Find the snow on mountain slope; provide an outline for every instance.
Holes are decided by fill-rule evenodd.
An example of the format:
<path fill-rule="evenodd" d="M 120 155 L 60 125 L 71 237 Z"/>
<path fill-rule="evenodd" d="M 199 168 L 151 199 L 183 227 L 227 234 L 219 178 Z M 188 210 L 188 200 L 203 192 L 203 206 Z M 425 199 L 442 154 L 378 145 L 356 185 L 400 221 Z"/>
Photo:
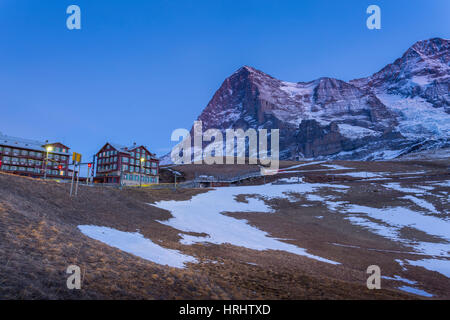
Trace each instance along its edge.
<path fill-rule="evenodd" d="M 395 113 L 399 122 L 397 129 L 403 136 L 409 139 L 450 139 L 450 133 L 450 68 L 449 41 L 445 39 L 434 38 L 429 40 L 419 41 L 406 51 L 403 56 L 370 77 L 349 81 L 354 85 L 373 92 L 387 107 Z"/>
<path fill-rule="evenodd" d="M 408 97 L 404 97 L 397 95 L 383 94 L 379 93 L 377 96 L 383 103 L 396 113 L 399 121 L 398 130 L 404 137 L 414 139 L 420 139 L 424 137 L 437 139 L 440 138 L 450 138 L 450 114 L 445 112 L 444 108 L 434 108 L 432 104 L 420 97 L 416 97 L 412 98 Z"/>
<path fill-rule="evenodd" d="M 316 158 L 321 159 L 364 159 L 368 160 L 393 158 L 412 152 L 448 147 L 450 143 L 450 89 L 450 70 L 449 39 L 434 38 L 416 43 L 403 54 L 403 56 L 371 76 L 346 82 L 341 80 L 326 77 L 308 82 L 292 82 L 282 81 L 249 66 L 242 67 L 225 80 L 198 118 L 203 122 L 203 130 L 214 128 L 222 130 L 231 129 L 280 129 L 280 155 L 282 159 Z"/>
<path fill-rule="evenodd" d="M 371 93 L 340 80 L 329 78 L 323 78 L 307 83 L 294 83 L 278 80 L 256 69 L 246 66 L 241 68 L 225 81 L 200 116 L 205 128 L 230 128 L 240 126 L 257 128 L 271 126 L 274 122 L 281 123 L 286 127 L 298 127 L 302 120 L 313 119 L 324 125 L 328 125 L 332 121 L 341 118 L 343 122 L 359 122 L 365 127 L 373 127 L 374 131 L 388 127 L 394 123 L 389 112 L 381 102 Z"/>
<path fill-rule="evenodd" d="M 362 138 L 368 136 L 376 136 L 381 134 L 377 132 L 363 127 L 358 126 L 354 126 L 346 124 L 339 124 L 338 126 L 339 128 L 339 132 L 345 137 L 351 139 L 355 139 Z"/>

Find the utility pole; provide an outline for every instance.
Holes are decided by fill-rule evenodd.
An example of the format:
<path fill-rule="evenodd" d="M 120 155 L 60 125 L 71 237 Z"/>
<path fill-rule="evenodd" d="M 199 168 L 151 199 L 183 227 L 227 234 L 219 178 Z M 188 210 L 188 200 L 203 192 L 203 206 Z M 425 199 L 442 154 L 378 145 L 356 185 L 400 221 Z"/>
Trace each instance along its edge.
<path fill-rule="evenodd" d="M 120 158 L 118 162 L 119 166 L 119 189 L 122 190 L 123 180 L 123 174 L 122 170 L 123 168 L 123 164 L 121 159 Z"/>
<path fill-rule="evenodd" d="M 77 179 L 75 191 L 75 196 L 77 196 L 78 192 L 79 178 L 80 170 L 80 166 L 81 168 L 80 164 L 78 164 L 77 177 Z"/>
<path fill-rule="evenodd" d="M 75 174 L 76 164 L 75 164 L 73 168 L 72 175 L 71 187 L 70 192 L 70 197 L 72 197 L 73 191 L 73 187 Z"/>
<path fill-rule="evenodd" d="M 144 163 L 145 159 L 143 158 L 140 159 L 141 164 L 139 172 L 139 188 L 142 188 L 142 164 Z"/>
<path fill-rule="evenodd" d="M 82 155 L 74 152 L 72 156 L 73 166 L 74 164 L 73 170 L 71 186 L 70 192 L 70 196 L 72 196 L 73 192 L 73 187 L 75 176 L 76 173 L 77 175 L 77 179 L 75 192 L 75 196 L 77 196 L 78 191 L 79 177 L 81 161 Z"/>
<path fill-rule="evenodd" d="M 93 155 L 92 170 L 91 184 L 92 183 L 94 183 L 94 179 L 96 171 L 96 155 Z"/>
<path fill-rule="evenodd" d="M 87 172 L 86 181 L 86 185 L 89 185 L 90 173 L 90 165 L 88 162 L 87 167 Z"/>
<path fill-rule="evenodd" d="M 92 175 L 91 173 L 91 172 L 93 168 L 93 161 L 92 163 L 88 163 L 87 166 L 87 171 L 86 184 L 88 185 L 90 184 L 91 176 L 91 174 L 93 177 L 93 173 Z"/>
<path fill-rule="evenodd" d="M 175 191 L 177 188 L 177 175 L 175 171 L 174 173 L 174 183 Z"/>

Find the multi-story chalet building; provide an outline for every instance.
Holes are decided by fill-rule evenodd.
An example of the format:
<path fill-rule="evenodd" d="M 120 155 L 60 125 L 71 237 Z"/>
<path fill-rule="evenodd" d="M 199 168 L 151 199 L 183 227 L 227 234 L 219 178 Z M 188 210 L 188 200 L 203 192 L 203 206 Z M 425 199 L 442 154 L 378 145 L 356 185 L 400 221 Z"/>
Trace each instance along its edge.
<path fill-rule="evenodd" d="M 0 170 L 5 172 L 34 177 L 43 177 L 46 170 L 46 177 L 51 178 L 69 178 L 69 148 L 61 143 L 58 142 L 54 143 L 43 142 L 15 137 L 7 136 L 0 133 Z"/>
<path fill-rule="evenodd" d="M 110 183 L 124 185 L 154 184 L 159 182 L 159 161 L 153 153 L 149 152 L 145 146 L 138 146 L 135 144 L 130 147 L 123 146 L 111 143 L 106 143 L 96 155 L 97 161 L 96 175 L 94 179 L 95 183 Z"/>

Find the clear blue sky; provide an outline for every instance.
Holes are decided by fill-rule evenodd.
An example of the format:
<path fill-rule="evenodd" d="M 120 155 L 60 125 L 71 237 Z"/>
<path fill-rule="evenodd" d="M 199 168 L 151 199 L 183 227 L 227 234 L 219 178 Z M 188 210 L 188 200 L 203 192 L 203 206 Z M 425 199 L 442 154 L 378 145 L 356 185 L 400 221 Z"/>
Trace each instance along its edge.
<path fill-rule="evenodd" d="M 307 81 L 326 76 L 347 80 L 372 74 L 397 58 L 416 41 L 433 37 L 450 38 L 450 1 L 446 0 L 370 0 L 323 1 L 317 0 L 244 0 L 146 1 L 86 0 L 0 0 L 0 131 L 6 134 L 38 139 L 58 140 L 87 155 L 93 155 L 107 140 L 128 145 L 134 141 L 146 145 L 159 155 L 169 152 L 171 131 L 177 128 L 189 128 L 225 78 L 243 65 L 251 65 L 279 79 L 290 81 Z M 66 8 L 72 4 L 80 5 L 82 13 L 82 30 L 69 31 L 66 27 Z M 371 4 L 380 5 L 382 12 L 382 30 L 366 29 L 366 8 Z"/>

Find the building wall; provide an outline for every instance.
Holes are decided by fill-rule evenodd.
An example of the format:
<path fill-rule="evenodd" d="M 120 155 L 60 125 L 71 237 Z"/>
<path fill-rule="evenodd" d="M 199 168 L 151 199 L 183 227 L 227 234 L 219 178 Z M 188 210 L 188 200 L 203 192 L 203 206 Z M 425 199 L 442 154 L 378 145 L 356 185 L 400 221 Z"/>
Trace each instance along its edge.
<path fill-rule="evenodd" d="M 138 185 L 142 183 L 142 185 L 159 183 L 159 160 L 153 157 L 151 153 L 143 146 L 136 146 L 126 150 L 118 150 L 108 143 L 97 153 L 97 164 L 95 181 L 99 183 L 115 183 L 125 185 Z M 141 165 L 141 159 L 145 159 L 144 160 Z"/>
<path fill-rule="evenodd" d="M 47 159 L 47 153 L 43 146 L 41 151 L 34 148 L 26 148 L 19 146 L 13 146 L 2 144 L 0 141 L 0 159 L 1 163 L 0 170 L 11 173 L 16 174 L 35 177 L 40 177 L 44 175 L 45 166 L 46 168 L 48 177 L 53 178 L 69 178 L 68 170 L 69 160 L 69 149 L 66 147 L 59 144 L 49 145 L 54 147 L 54 151 L 48 153 L 48 162 Z M 61 152 L 63 148 L 66 152 Z M 57 167 L 62 166 L 61 170 Z"/>

